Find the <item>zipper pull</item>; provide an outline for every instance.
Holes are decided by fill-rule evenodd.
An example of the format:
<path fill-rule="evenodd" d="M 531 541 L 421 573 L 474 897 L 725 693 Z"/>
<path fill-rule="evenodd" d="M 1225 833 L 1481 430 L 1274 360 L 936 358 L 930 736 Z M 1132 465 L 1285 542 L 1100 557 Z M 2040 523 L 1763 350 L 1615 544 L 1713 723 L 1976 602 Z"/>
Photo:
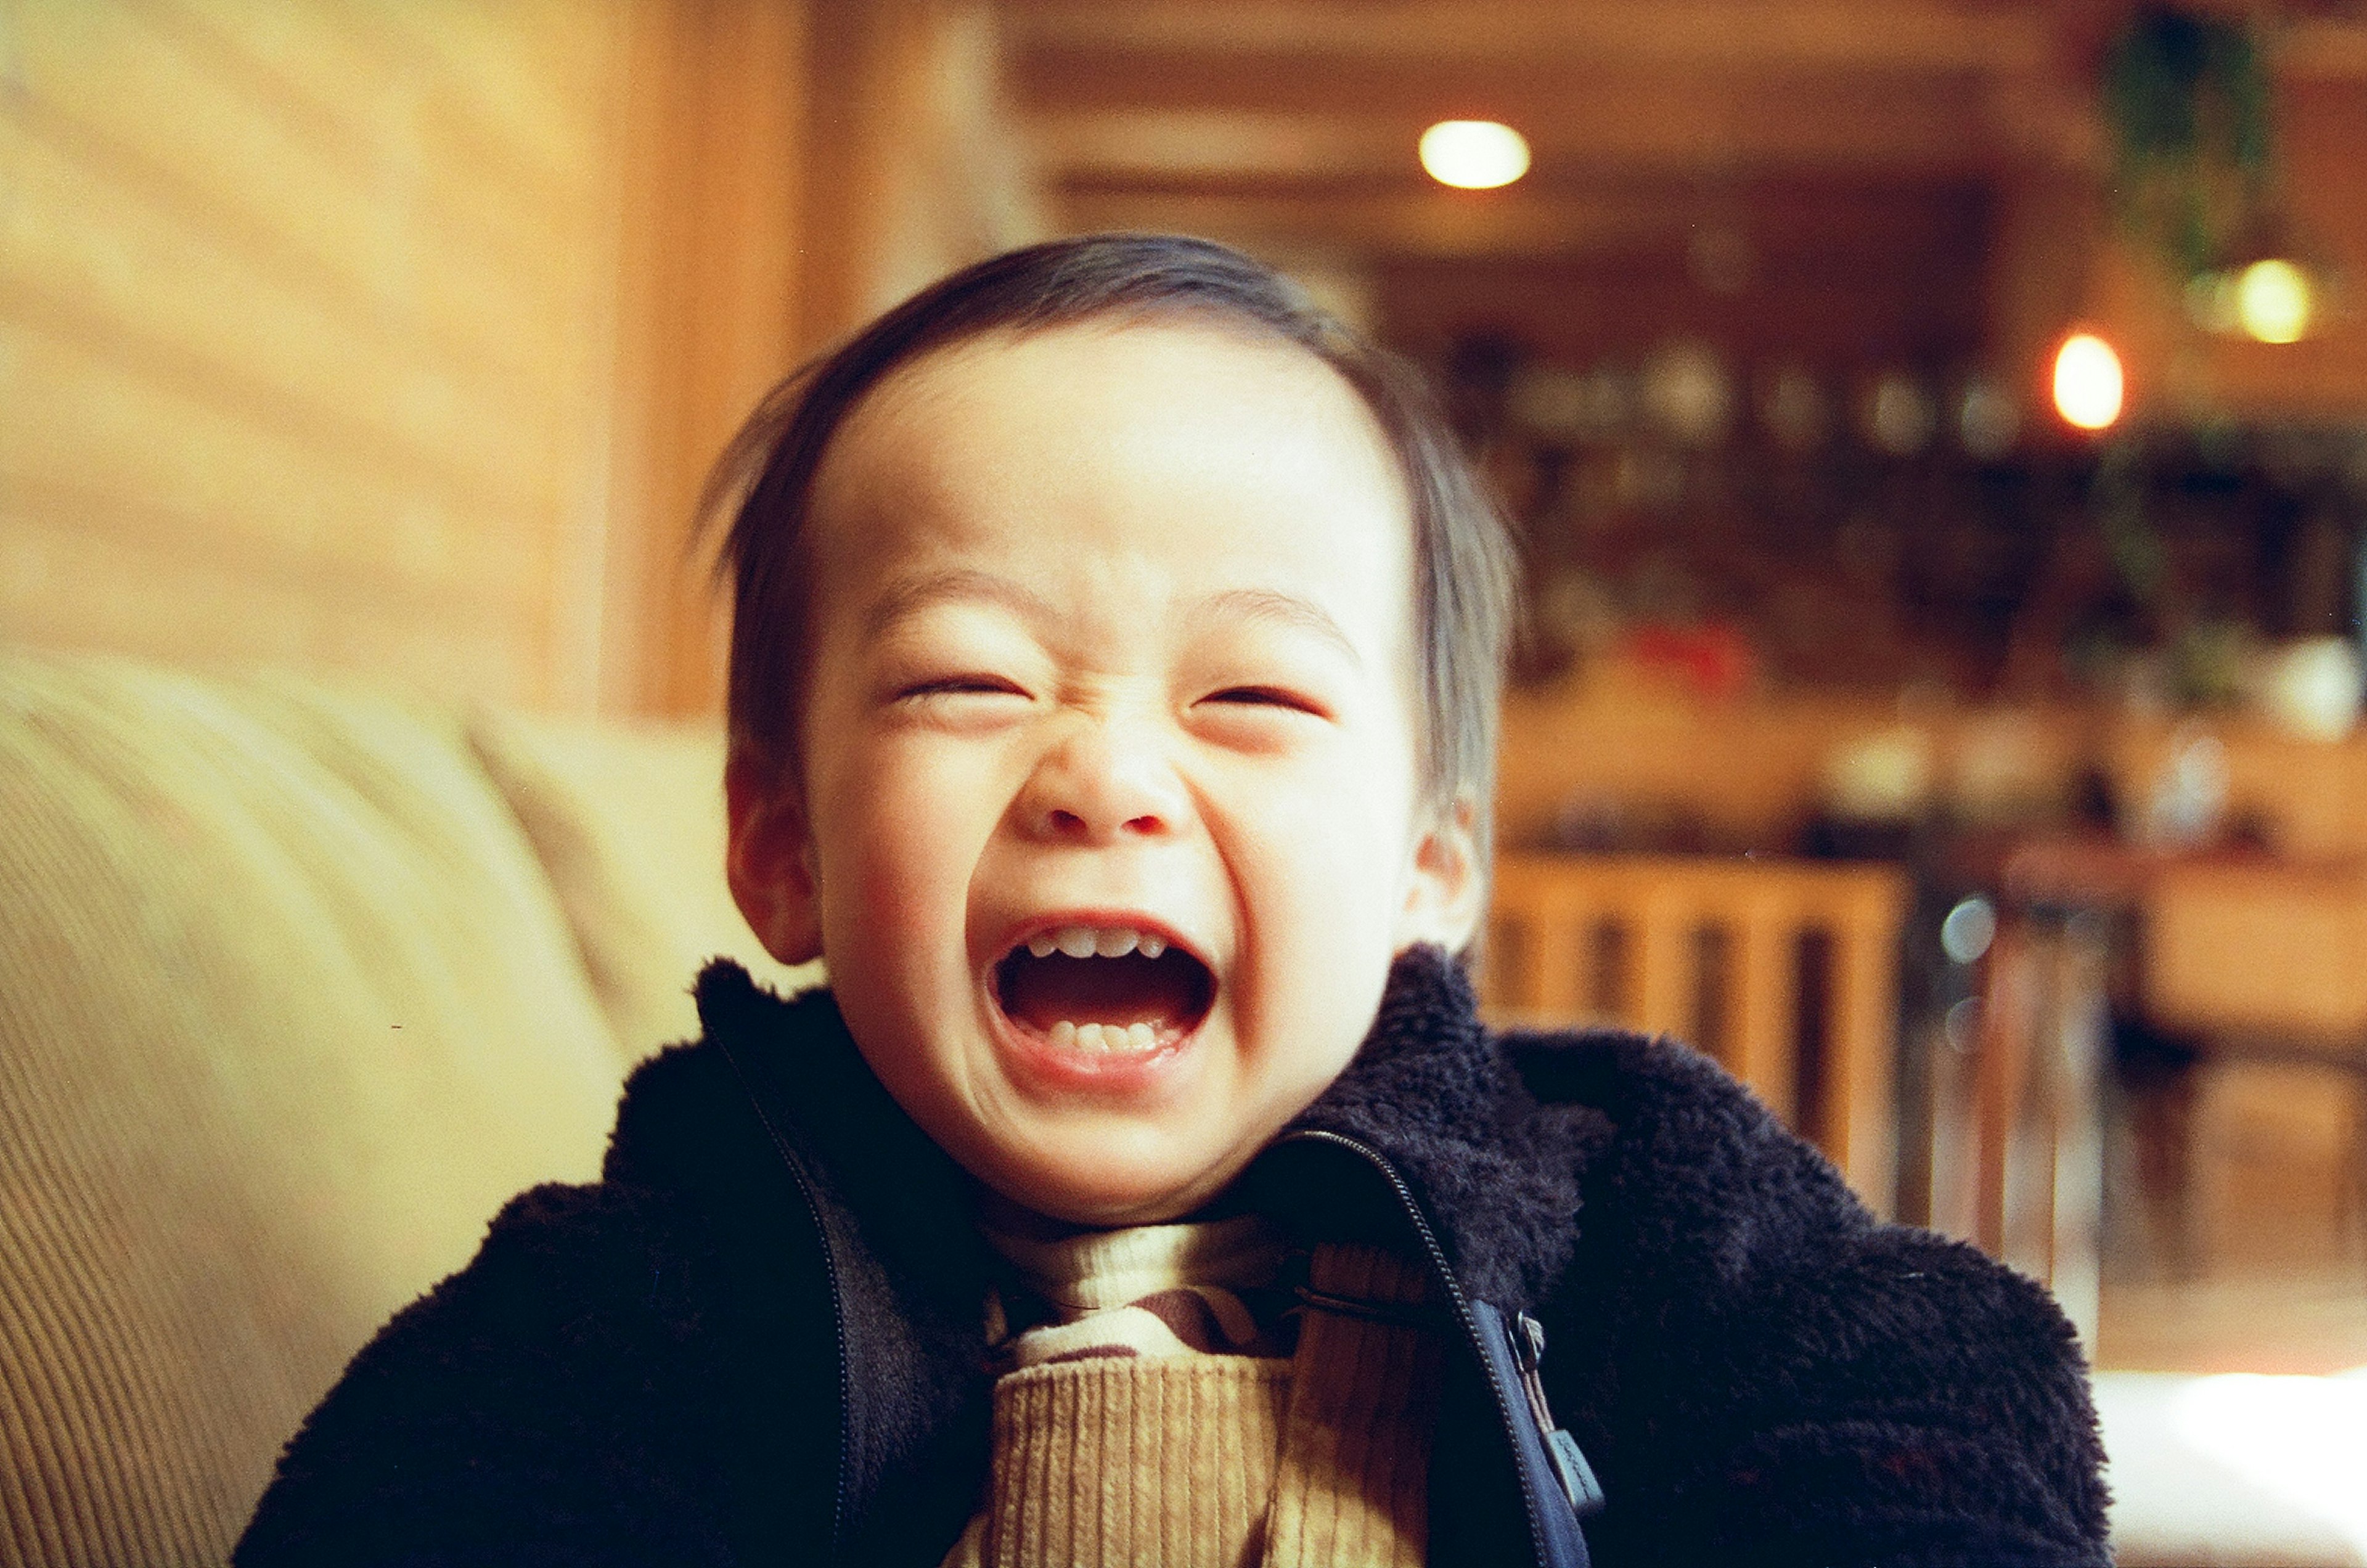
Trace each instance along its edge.
<path fill-rule="evenodd" d="M 1514 1359 L 1528 1402 L 1562 1488 L 1574 1510 L 1581 1518 L 1602 1508 L 1606 1498 L 1577 1441 L 1553 1419 L 1539 1371 L 1546 1340 L 1541 1323 L 1525 1310 L 1514 1314 L 1511 1337 Z"/>

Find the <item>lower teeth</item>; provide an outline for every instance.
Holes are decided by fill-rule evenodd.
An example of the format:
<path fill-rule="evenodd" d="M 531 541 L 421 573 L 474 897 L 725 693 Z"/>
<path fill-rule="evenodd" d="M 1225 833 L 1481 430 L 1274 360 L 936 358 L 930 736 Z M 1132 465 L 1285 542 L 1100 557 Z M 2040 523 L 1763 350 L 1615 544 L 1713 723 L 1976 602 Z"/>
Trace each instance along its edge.
<path fill-rule="evenodd" d="M 1150 1050 L 1157 1041 L 1153 1026 L 1146 1021 L 1127 1025 L 1090 1022 L 1080 1025 L 1063 1020 L 1052 1025 L 1047 1035 L 1052 1044 L 1060 1049 L 1078 1049 L 1093 1053 L 1113 1053 L 1123 1050 L 1140 1052 Z"/>

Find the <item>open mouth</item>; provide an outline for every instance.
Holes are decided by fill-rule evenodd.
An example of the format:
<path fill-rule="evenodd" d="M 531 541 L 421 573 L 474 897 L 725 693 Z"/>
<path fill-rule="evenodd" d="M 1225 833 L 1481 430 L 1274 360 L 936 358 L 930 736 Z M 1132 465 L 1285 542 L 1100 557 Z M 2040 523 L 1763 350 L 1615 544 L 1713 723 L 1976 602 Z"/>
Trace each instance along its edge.
<path fill-rule="evenodd" d="M 1059 1049 L 1105 1055 L 1149 1053 L 1189 1034 L 1206 1014 L 1214 998 L 1214 977 L 1205 963 L 1160 934 L 1129 928 L 1067 926 L 1039 933 L 1014 949 L 994 968 L 998 1003 L 1011 1021 Z"/>

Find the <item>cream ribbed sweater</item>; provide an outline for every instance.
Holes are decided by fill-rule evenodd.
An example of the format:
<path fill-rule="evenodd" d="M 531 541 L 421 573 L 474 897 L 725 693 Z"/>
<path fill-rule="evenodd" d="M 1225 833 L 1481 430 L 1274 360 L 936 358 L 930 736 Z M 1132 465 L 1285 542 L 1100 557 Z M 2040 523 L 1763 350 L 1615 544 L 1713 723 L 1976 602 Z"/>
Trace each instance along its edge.
<path fill-rule="evenodd" d="M 1377 1248 L 1326 1245 L 1314 1249 L 1295 1355 L 1274 1354 L 1273 1328 L 1244 1304 L 1265 1295 L 1282 1258 L 1280 1247 L 1254 1217 L 1203 1224 L 1157 1226 L 1048 1243 L 995 1238 L 1049 1310 L 1049 1321 L 1011 1336 L 999 1349 L 1012 1369 L 994 1386 L 991 1477 L 986 1506 L 947 1559 L 947 1568 L 1111 1568 L 1127 1563 L 1181 1568 L 1297 1568 L 1352 1562 L 1417 1568 L 1424 1557 L 1429 1446 L 1436 1397 L 1438 1348 L 1433 1336 L 1388 1308 L 1416 1305 L 1423 1293 L 1420 1269 Z M 1365 1310 L 1313 1305 L 1324 1300 L 1369 1303 Z"/>

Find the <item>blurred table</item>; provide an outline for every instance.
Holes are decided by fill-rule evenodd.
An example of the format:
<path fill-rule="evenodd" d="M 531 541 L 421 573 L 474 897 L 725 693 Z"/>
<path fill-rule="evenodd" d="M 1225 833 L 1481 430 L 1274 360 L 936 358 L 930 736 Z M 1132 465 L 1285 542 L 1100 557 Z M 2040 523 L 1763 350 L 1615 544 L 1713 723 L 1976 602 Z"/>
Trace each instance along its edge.
<path fill-rule="evenodd" d="M 2049 1285 L 2091 1345 L 2100 1269 L 2103 1169 L 2101 1100 L 2112 1011 L 2191 1035 L 2203 1060 L 2228 1055 L 2307 1056 L 2361 1068 L 2361 1116 L 2367 1125 L 2367 861 L 2286 859 L 2254 846 L 2170 848 L 2132 845 L 2099 833 L 1967 842 L 1953 856 L 1954 875 L 1992 898 L 1998 925 L 1984 959 L 1979 1013 L 1968 1059 L 1938 1075 L 1932 1220 Z M 2169 1172 L 2176 1253 L 2185 1247 L 2184 1119 L 2169 1117 L 2152 1165 Z M 2367 1138 L 2361 1138 L 2353 1173 L 2357 1192 L 2367 1198 Z"/>

